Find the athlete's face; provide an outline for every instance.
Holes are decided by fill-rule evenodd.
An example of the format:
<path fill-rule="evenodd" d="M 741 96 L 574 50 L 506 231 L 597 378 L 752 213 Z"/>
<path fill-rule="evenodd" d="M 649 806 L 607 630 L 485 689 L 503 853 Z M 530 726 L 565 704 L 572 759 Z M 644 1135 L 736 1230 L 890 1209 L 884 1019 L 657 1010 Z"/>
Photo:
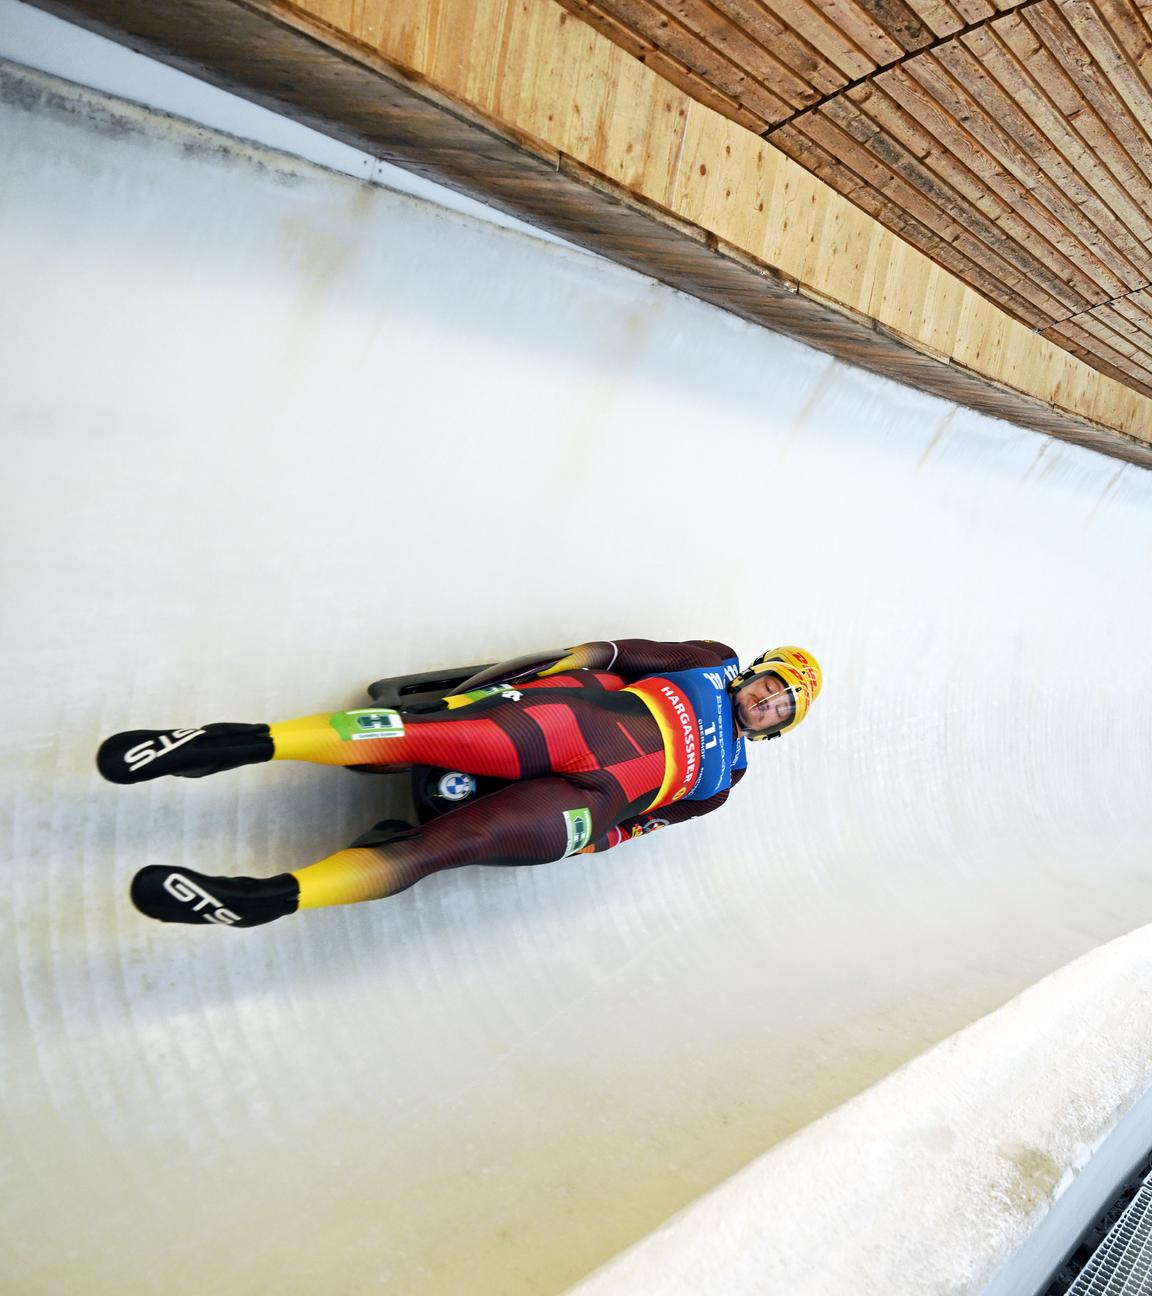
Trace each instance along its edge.
<path fill-rule="evenodd" d="M 744 729 L 755 732 L 776 729 L 792 719 L 794 712 L 794 702 L 790 691 L 776 675 L 763 674 L 755 677 L 736 694 L 736 709 L 739 722 Z"/>

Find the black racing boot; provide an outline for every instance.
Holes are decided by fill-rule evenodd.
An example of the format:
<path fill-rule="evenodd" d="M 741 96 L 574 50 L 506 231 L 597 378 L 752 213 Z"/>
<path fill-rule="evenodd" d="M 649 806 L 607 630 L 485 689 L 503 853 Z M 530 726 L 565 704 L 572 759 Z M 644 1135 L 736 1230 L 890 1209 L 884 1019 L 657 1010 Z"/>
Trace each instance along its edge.
<path fill-rule="evenodd" d="M 135 875 L 131 887 L 131 899 L 140 912 L 159 921 L 194 924 L 209 923 L 217 925 L 250 927 L 267 923 L 297 911 L 300 886 L 291 872 L 263 880 L 241 877 L 213 877 L 190 870 L 153 865 L 143 868 Z"/>
<path fill-rule="evenodd" d="M 118 784 L 138 783 L 166 775 L 195 778 L 272 759 L 274 749 L 267 724 L 216 723 L 194 728 L 159 731 L 127 731 L 108 738 L 100 746 L 96 759 L 99 771 L 105 779 Z"/>

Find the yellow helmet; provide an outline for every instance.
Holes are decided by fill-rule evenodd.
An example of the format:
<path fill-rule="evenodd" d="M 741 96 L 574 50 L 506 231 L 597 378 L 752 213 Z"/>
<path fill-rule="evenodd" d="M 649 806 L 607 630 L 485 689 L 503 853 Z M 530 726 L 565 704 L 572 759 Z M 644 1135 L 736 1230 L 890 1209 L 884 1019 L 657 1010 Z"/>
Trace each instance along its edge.
<path fill-rule="evenodd" d="M 793 711 L 791 719 L 774 729 L 758 731 L 743 730 L 745 738 L 751 741 L 765 740 L 794 729 L 801 723 L 822 688 L 822 671 L 813 654 L 794 646 L 785 646 L 763 653 L 729 683 L 728 690 L 734 696 L 755 677 L 764 674 L 774 674 L 786 687 L 793 698 Z"/>

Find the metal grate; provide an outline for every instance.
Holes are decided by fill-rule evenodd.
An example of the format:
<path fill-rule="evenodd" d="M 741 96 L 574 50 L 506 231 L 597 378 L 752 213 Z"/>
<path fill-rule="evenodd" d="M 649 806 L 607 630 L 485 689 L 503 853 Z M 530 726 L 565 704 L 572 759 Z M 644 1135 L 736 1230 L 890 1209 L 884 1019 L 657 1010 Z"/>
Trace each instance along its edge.
<path fill-rule="evenodd" d="M 1134 1198 L 1068 1290 L 1067 1296 L 1149 1296 L 1152 1292 L 1152 1175 L 1141 1184 Z"/>

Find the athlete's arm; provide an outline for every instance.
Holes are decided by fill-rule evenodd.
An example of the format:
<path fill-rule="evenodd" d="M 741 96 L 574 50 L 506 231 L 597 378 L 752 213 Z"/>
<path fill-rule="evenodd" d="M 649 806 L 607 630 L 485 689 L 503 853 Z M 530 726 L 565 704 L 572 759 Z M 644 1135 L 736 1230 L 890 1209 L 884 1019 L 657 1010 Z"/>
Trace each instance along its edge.
<path fill-rule="evenodd" d="M 733 649 L 721 642 L 708 640 L 692 640 L 680 642 L 663 642 L 640 639 L 618 640 L 619 654 L 612 670 L 630 680 L 703 666 L 714 666 L 736 656 Z"/>
<path fill-rule="evenodd" d="M 543 674 L 559 673 L 556 667 L 573 649 L 555 649 L 546 651 L 527 654 L 495 664 L 476 674 L 452 690 L 450 695 L 464 694 L 480 688 L 499 683 L 524 683 Z"/>
<path fill-rule="evenodd" d="M 672 825 L 712 812 L 724 804 L 728 797 L 730 789 L 724 789 L 710 798 L 700 801 L 682 801 L 623 820 L 591 843 L 580 853 L 601 853 L 622 843 Z M 732 786 L 736 785 L 745 773 L 744 768 L 732 771 Z"/>
<path fill-rule="evenodd" d="M 517 683 L 583 669 L 610 672 L 631 681 L 644 677 L 701 666 L 714 666 L 736 655 L 733 650 L 723 643 L 705 640 L 664 642 L 641 639 L 623 639 L 614 641 L 590 641 L 568 649 L 527 655 L 489 668 L 461 685 L 455 692 L 464 693 L 494 682 Z"/>

